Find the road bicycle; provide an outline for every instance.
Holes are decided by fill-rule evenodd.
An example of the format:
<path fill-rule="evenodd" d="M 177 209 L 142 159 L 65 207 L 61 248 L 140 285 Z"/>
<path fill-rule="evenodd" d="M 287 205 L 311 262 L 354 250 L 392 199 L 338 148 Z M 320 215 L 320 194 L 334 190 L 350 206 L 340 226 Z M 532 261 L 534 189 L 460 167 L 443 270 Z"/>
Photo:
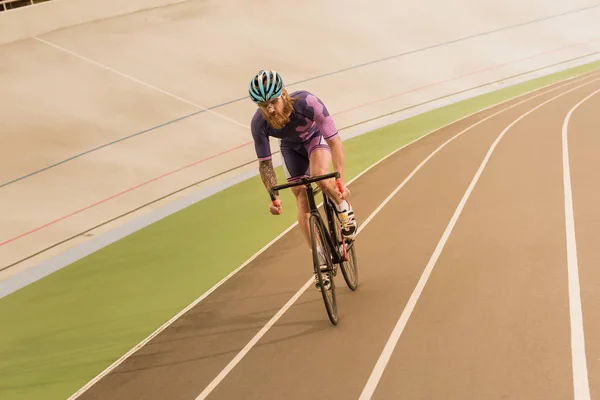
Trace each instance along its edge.
<path fill-rule="evenodd" d="M 322 180 L 341 177 L 338 172 L 307 178 L 303 178 L 298 181 L 275 186 L 270 191 L 271 201 L 276 202 L 274 193 L 289 188 L 301 185 L 305 186 L 308 199 L 310 212 L 309 221 L 309 228 L 313 260 L 314 271 L 317 275 L 320 289 L 330 321 L 335 326 L 338 322 L 338 313 L 334 278 L 337 274 L 337 268 L 339 264 L 347 286 L 354 292 L 358 286 L 358 266 L 356 257 L 354 240 L 344 240 L 341 233 L 341 222 L 335 210 L 335 203 L 323 191 L 323 210 L 324 216 L 319 212 L 315 199 L 316 195 L 321 191 L 319 187 L 313 188 L 312 184 Z M 321 248 L 327 264 L 327 270 L 321 270 L 319 256 L 317 252 L 317 245 Z M 328 272 L 330 277 L 330 288 L 325 290 L 323 279 L 320 272 Z"/>

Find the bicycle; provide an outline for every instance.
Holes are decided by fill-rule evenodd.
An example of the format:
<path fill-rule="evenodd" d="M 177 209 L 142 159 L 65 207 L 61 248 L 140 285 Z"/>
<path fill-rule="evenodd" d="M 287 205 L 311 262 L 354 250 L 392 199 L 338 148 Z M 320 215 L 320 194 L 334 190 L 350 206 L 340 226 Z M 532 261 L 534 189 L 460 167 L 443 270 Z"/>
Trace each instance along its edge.
<path fill-rule="evenodd" d="M 355 251 L 355 241 L 343 240 L 341 232 L 341 222 L 337 216 L 334 202 L 323 192 L 323 207 L 328 230 L 325 224 L 316 204 L 315 197 L 321 191 L 319 187 L 313 188 L 312 183 L 327 179 L 340 177 L 339 171 L 309 178 L 303 178 L 296 182 L 273 186 L 270 191 L 271 201 L 275 201 L 274 192 L 297 186 L 304 185 L 307 191 L 310 212 L 309 225 L 314 270 L 316 274 L 329 319 L 333 325 L 337 325 L 338 321 L 337 303 L 334 278 L 337 274 L 337 266 L 339 265 L 347 286 L 354 292 L 358 286 L 358 269 Z M 327 263 L 327 269 L 324 271 L 320 269 L 320 262 L 316 247 L 319 242 Z M 325 290 L 324 283 L 320 272 L 328 272 L 330 277 L 330 290 Z"/>

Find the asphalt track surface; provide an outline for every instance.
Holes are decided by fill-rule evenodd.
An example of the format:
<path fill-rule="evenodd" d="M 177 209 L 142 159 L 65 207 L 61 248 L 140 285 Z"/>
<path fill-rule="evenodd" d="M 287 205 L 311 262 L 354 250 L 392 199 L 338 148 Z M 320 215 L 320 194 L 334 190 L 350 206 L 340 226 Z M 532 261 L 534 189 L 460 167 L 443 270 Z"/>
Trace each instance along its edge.
<path fill-rule="evenodd" d="M 393 154 L 351 184 L 352 201 L 360 225 L 379 209 L 357 237 L 360 285 L 356 292 L 349 291 L 339 273 L 337 280 L 340 325 L 331 326 L 319 293 L 310 285 L 241 358 L 238 354 L 311 277 L 310 256 L 296 227 L 120 365 L 77 397 L 81 399 L 169 399 L 173 400 L 212 399 L 359 399 L 361 394 L 376 399 L 583 399 L 600 395 L 600 272 L 597 268 L 600 252 L 597 242 L 600 230 L 599 127 L 600 91 L 600 72 L 549 86 L 482 111 L 436 131 Z M 566 199 L 572 193 L 573 206 L 573 228 Z M 286 204 L 283 212 L 295 212 L 294 204 Z M 233 368 L 221 373 L 237 355 Z"/>

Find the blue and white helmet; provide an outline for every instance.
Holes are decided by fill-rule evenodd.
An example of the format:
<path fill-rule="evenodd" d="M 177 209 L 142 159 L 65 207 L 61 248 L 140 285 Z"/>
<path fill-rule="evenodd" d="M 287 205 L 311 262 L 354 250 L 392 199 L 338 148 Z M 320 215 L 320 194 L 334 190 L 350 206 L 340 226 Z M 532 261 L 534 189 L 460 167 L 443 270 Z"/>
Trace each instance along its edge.
<path fill-rule="evenodd" d="M 249 91 L 250 98 L 257 104 L 278 97 L 282 94 L 284 84 L 281 76 L 275 70 L 263 69 L 258 72 L 250 82 Z"/>

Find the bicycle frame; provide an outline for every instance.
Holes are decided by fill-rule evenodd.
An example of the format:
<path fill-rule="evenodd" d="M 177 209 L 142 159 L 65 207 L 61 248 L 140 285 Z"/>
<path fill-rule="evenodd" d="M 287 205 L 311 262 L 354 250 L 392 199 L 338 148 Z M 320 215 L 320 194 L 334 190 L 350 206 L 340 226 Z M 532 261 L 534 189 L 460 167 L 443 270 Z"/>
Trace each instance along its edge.
<path fill-rule="evenodd" d="M 306 189 L 309 205 L 310 214 L 316 214 L 321 224 L 323 224 L 323 220 L 316 204 L 315 197 L 319 190 L 312 187 L 312 183 L 327 179 L 340 177 L 339 171 L 327 174 L 308 178 L 303 178 L 296 182 L 277 185 L 272 188 L 269 193 L 272 201 L 275 201 L 275 197 L 274 192 L 293 187 L 304 185 Z M 347 260 L 347 249 L 344 241 L 339 242 L 335 236 L 335 228 L 333 218 L 335 218 L 334 214 L 333 205 L 329 202 L 331 201 L 325 192 L 323 192 L 323 205 L 328 223 L 328 229 L 325 229 L 326 235 L 326 239 L 331 250 L 334 264 L 339 264 Z M 343 244 L 343 252 L 339 252 L 339 245 Z"/>
<path fill-rule="evenodd" d="M 319 188 L 313 189 L 312 183 L 331 178 L 339 178 L 340 174 L 338 172 L 302 179 L 296 182 L 273 186 L 269 193 L 274 205 L 276 200 L 275 193 L 283 189 L 299 186 L 305 186 L 309 205 L 310 216 L 308 222 L 311 229 L 317 228 L 318 232 L 311 231 L 310 236 L 310 246 L 312 250 L 312 260 L 315 276 L 316 286 L 320 289 L 331 324 L 337 325 L 338 319 L 335 278 L 339 266 L 347 286 L 354 291 L 357 287 L 357 278 L 352 278 L 350 273 L 357 270 L 354 252 L 354 241 L 348 243 L 341 233 L 341 226 L 336 225 L 337 210 L 333 201 L 323 190 L 323 205 L 326 217 L 322 216 L 317 207 L 315 196 Z M 327 269 L 323 270 L 323 261 L 319 259 L 317 252 L 318 248 L 317 237 L 322 238 L 321 240 L 328 243 L 320 243 L 324 247 L 329 247 L 326 256 Z M 330 274 L 330 286 L 327 290 L 324 284 L 323 271 Z M 348 250 L 350 250 L 352 262 L 345 263 L 350 260 Z M 327 218 L 328 224 L 324 223 L 323 218 Z M 338 181 L 338 188 L 341 189 L 341 182 Z"/>

